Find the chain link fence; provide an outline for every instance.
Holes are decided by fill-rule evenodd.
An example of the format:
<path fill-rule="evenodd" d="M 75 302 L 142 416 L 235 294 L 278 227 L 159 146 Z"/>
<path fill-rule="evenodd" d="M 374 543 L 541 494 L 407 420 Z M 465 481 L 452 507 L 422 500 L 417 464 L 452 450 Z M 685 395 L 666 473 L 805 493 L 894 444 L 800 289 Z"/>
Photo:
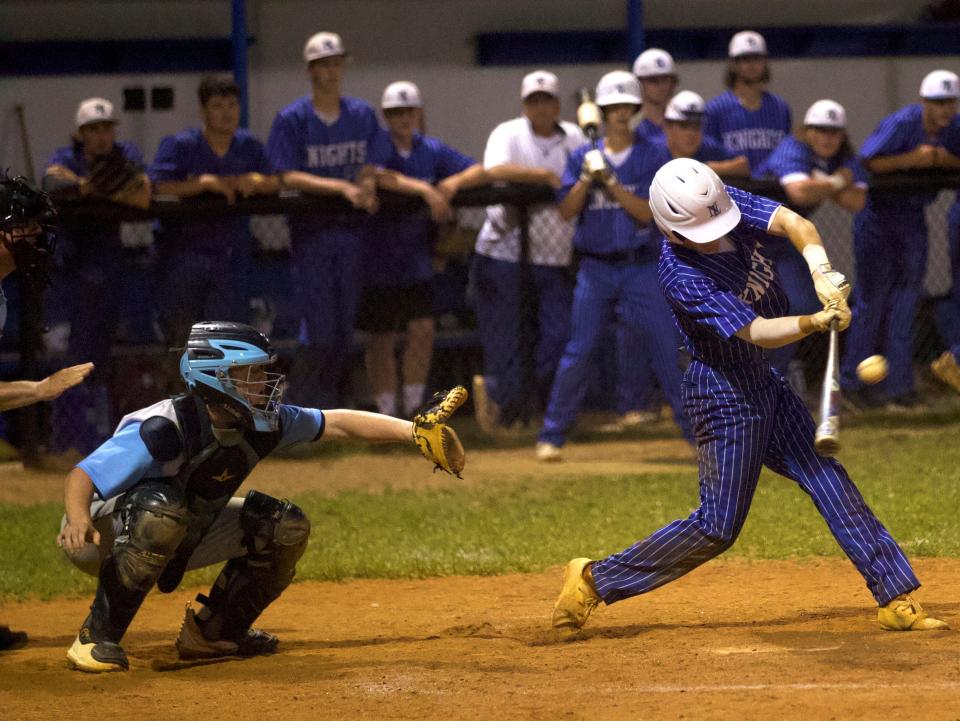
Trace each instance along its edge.
<path fill-rule="evenodd" d="M 552 373 L 549 356 L 562 352 L 564 329 L 568 333 L 570 320 L 557 310 L 568 309 L 575 271 L 568 265 L 545 275 L 537 261 L 568 252 L 562 241 L 553 248 L 544 246 L 564 234 L 535 208 L 553 195 L 547 186 L 481 187 L 457 197 L 456 222 L 439 230 L 435 245 L 436 260 L 431 285 L 436 332 L 426 389 L 433 390 L 465 382 L 484 372 L 484 347 L 506 338 L 516 357 L 509 358 L 525 391 L 516 418 L 529 422 L 543 409 Z M 114 316 L 109 367 L 103 371 L 103 387 L 79 392 L 65 405 L 30 416 L 5 413 L 4 434 L 17 445 L 32 442 L 41 447 L 87 453 L 108 435 L 122 415 L 167 397 L 178 389 L 177 355 L 164 346 L 156 322 L 156 306 L 163 301 L 151 292 L 156 260 L 154 233 L 157 217 L 214 217 L 227 214 L 249 214 L 253 262 L 247 290 L 247 321 L 269 334 L 286 358 L 296 349 L 301 331 L 292 285 L 289 229 L 285 213 L 343 213 L 337 202 L 287 196 L 246 200 L 228 209 L 219 199 L 202 197 L 176 203 L 156 204 L 147 213 L 108 204 L 61 208 L 64 215 L 86 214 L 123 220 L 124 277 L 114 280 L 128 289 L 119 309 L 87 308 L 85 312 Z M 950 344 L 958 313 L 950 301 L 951 277 L 948 219 L 957 191 L 943 189 L 928 209 L 929 255 L 924 294 L 915 327 L 915 360 L 921 376 L 929 362 Z M 485 337 L 478 326 L 479 298 L 476 273 L 470 274 L 475 240 L 486 218 L 485 206 L 505 202 L 504 218 L 517 225 L 520 261 L 506 270 L 515 273 L 515 298 L 488 326 Z M 612 319 L 596 359 L 585 404 L 588 408 L 617 410 L 617 387 L 630 364 L 617 357 L 617 323 Z M 809 216 L 819 229 L 835 267 L 856 281 L 852 236 L 852 215 L 827 202 Z M 341 386 L 343 405 L 376 409 L 364 365 L 365 334 L 357 332 L 347 354 L 347 375 Z M 70 327 L 48 313 L 43 352 L 35 353 L 41 374 L 65 365 Z M 10 333 L 17 321 L 9 323 L 0 364 L 5 379 L 22 377 L 23 344 L 29 335 Z M 810 337 L 797 348 L 809 389 L 814 392 L 826 350 L 822 338 Z M 20 300 L 15 275 L 5 285 L 12 318 L 18 317 Z M 84 428 L 69 438 L 56 439 L 57 422 Z M 753 182 L 746 189 L 778 197 L 779 186 Z M 56 276 L 54 295 L 70 303 L 70 289 Z M 403 201 L 396 212 L 423 212 L 418 202 Z M 651 387 L 647 402 L 658 403 L 657 389 Z M 396 352 L 403 354 L 402 338 Z"/>

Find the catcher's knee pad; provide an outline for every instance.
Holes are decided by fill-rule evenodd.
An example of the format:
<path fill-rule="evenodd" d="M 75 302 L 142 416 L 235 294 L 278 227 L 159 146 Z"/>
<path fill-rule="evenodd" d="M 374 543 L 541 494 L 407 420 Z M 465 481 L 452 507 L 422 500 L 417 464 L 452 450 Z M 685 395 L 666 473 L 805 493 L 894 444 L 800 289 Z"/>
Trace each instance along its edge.
<path fill-rule="evenodd" d="M 182 493 L 172 485 L 160 482 L 147 482 L 137 486 L 127 494 L 122 508 L 123 530 L 114 544 L 113 555 L 119 580 L 125 587 L 147 591 L 151 588 L 187 533 L 187 507 Z"/>
<path fill-rule="evenodd" d="M 235 639 L 242 636 L 267 606 L 278 597 L 293 580 L 296 564 L 305 551 L 310 531 L 310 522 L 300 508 L 286 500 L 279 500 L 256 491 L 250 491 L 241 510 L 240 522 L 249 551 L 247 555 L 230 560 L 217 578 L 209 595 L 197 597 L 207 608 L 204 631 L 211 638 Z"/>

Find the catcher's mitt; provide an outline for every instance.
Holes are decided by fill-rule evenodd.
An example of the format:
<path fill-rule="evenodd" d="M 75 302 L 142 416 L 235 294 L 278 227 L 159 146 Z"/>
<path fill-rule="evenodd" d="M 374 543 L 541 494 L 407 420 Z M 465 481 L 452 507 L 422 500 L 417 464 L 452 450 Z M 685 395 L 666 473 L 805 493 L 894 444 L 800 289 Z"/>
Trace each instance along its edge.
<path fill-rule="evenodd" d="M 465 451 L 455 431 L 446 424 L 451 415 L 465 402 L 468 396 L 467 390 L 462 386 L 457 386 L 450 390 L 436 393 L 429 403 L 427 408 L 414 417 L 412 435 L 415 443 L 424 457 L 435 464 L 434 470 L 441 469 L 458 477 L 465 466 Z"/>
<path fill-rule="evenodd" d="M 142 169 L 137 163 L 127 159 L 119 147 L 115 147 L 110 153 L 96 157 L 91 164 L 88 182 L 97 196 L 108 198 L 127 195 L 140 189 L 143 184 Z"/>

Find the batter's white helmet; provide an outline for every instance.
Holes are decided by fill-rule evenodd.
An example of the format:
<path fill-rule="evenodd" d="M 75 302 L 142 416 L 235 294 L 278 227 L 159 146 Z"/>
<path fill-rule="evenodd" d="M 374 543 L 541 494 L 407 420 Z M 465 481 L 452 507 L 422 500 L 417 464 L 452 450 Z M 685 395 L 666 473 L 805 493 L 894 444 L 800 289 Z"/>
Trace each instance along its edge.
<path fill-rule="evenodd" d="M 673 58 L 667 51 L 657 48 L 650 48 L 639 55 L 634 62 L 633 67 L 633 74 L 639 78 L 643 78 L 668 75 L 676 75 L 675 63 Z"/>
<path fill-rule="evenodd" d="M 642 105 L 640 85 L 635 76 L 626 71 L 613 71 L 606 74 L 601 78 L 596 87 L 596 104 L 601 107 L 624 103 Z"/>
<path fill-rule="evenodd" d="M 679 241 L 677 234 L 695 243 L 707 243 L 718 239 L 730 231 L 739 223 L 741 216 L 740 210 L 730 197 L 718 175 L 706 165 L 689 158 L 677 158 L 667 163 L 658 170 L 650 186 L 649 203 L 655 222 L 670 239 Z"/>

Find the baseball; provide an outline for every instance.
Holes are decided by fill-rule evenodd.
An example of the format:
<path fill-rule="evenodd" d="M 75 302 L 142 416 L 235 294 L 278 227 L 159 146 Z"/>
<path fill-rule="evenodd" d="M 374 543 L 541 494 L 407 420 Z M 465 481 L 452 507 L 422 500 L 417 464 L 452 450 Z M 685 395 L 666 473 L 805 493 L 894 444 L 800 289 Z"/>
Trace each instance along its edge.
<path fill-rule="evenodd" d="M 859 379 L 865 383 L 872 385 L 880 382 L 885 379 L 888 373 L 888 364 L 886 358 L 881 355 L 874 355 L 864 359 L 857 365 L 856 372 Z"/>

